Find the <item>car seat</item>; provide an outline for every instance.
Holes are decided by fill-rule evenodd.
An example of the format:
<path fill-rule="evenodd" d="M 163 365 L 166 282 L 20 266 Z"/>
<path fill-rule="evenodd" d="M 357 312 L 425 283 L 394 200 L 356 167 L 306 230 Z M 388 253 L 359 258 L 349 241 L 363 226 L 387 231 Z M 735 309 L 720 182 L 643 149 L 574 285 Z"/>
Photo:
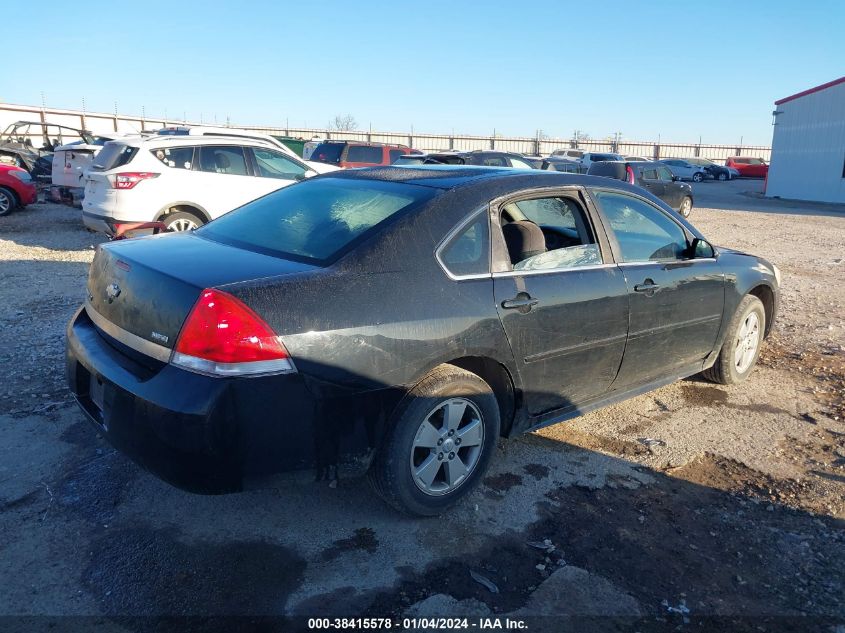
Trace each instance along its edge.
<path fill-rule="evenodd" d="M 540 227 L 533 222 L 526 220 L 519 220 L 503 225 L 502 231 L 512 264 L 545 252 L 547 251 L 544 235 Z"/>

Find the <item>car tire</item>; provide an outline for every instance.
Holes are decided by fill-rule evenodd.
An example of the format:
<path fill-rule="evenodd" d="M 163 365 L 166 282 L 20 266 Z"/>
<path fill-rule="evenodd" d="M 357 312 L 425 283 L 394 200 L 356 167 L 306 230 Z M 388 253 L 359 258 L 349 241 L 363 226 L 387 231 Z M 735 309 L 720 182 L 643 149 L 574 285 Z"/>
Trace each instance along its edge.
<path fill-rule="evenodd" d="M 692 180 L 697 183 L 702 182 L 704 179 L 704 174 L 700 172 L 695 172 L 693 175 Z"/>
<path fill-rule="evenodd" d="M 765 309 L 760 299 L 752 295 L 746 295 L 740 303 L 729 325 L 723 345 L 713 366 L 701 373 L 706 379 L 719 384 L 730 385 L 744 381 L 750 374 L 757 362 L 765 333 L 766 321 Z"/>
<path fill-rule="evenodd" d="M 448 364 L 436 368 L 410 390 L 393 415 L 384 441 L 369 471 L 369 479 L 378 495 L 388 504 L 405 515 L 434 516 L 442 513 L 472 491 L 487 469 L 499 436 L 500 418 L 497 400 L 490 386 L 476 374 Z"/>
<path fill-rule="evenodd" d="M 720 172 L 717 177 L 719 181 L 725 181 L 729 179 L 729 175 L 724 172 Z"/>
<path fill-rule="evenodd" d="M 196 215 L 189 212 L 180 211 L 167 214 L 162 220 L 166 227 L 167 231 L 178 232 L 188 231 L 201 226 L 205 223 L 201 218 Z"/>
<path fill-rule="evenodd" d="M 16 195 L 12 190 L 5 187 L 0 187 L 0 216 L 4 216 L 10 214 L 18 205 L 18 201 Z"/>
<path fill-rule="evenodd" d="M 693 205 L 692 200 L 689 196 L 685 196 L 681 202 L 678 210 L 679 214 L 686 218 L 690 216 L 692 209 Z"/>

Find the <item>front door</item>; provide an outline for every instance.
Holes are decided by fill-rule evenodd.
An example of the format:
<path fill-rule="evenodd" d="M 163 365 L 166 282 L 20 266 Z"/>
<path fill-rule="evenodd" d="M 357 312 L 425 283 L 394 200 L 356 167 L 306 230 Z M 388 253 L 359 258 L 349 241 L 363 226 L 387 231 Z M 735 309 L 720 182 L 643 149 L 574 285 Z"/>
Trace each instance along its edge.
<path fill-rule="evenodd" d="M 663 187 L 663 195 L 659 197 L 671 207 L 674 209 L 678 209 L 685 194 L 685 189 L 681 186 L 679 182 L 675 181 L 671 170 L 664 166 L 657 166 L 658 177 Z"/>
<path fill-rule="evenodd" d="M 714 348 L 721 324 L 724 305 L 724 274 L 715 258 L 693 258 L 689 250 L 689 237 L 684 228 L 661 209 L 642 198 L 618 192 L 594 191 L 596 198 L 616 246 L 619 269 L 623 272 L 628 290 L 630 310 L 630 326 L 624 358 L 613 389 L 624 389 L 662 378 L 674 376 L 703 361 Z"/>
<path fill-rule="evenodd" d="M 499 240 L 504 242 L 507 255 L 498 271 L 494 265 L 494 291 L 497 308 L 521 376 L 527 410 L 533 415 L 573 406 L 605 392 L 613 382 L 621 362 L 628 326 L 628 304 L 626 284 L 621 270 L 613 264 L 605 264 L 596 233 L 577 191 L 573 189 L 569 194 L 559 193 L 507 202 L 499 207 Z"/>

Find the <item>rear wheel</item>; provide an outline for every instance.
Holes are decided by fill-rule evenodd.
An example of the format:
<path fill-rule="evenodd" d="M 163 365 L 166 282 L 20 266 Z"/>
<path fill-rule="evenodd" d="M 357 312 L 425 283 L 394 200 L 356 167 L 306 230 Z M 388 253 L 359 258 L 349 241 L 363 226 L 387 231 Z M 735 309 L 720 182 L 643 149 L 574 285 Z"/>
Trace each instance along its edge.
<path fill-rule="evenodd" d="M 758 359 L 765 330 L 766 322 L 765 308 L 759 298 L 747 294 L 740 303 L 736 312 L 729 325 L 727 333 L 718 357 L 713 366 L 702 373 L 704 377 L 716 383 L 729 385 L 741 382 L 750 374 Z"/>
<path fill-rule="evenodd" d="M 427 516 L 441 514 L 473 489 L 488 467 L 499 434 L 500 422 L 497 400 L 489 385 L 477 375 L 451 365 L 444 365 L 434 370 L 412 389 L 393 418 L 391 427 L 369 473 L 371 482 L 379 495 L 389 504 L 403 513 Z"/>
<path fill-rule="evenodd" d="M 701 172 L 695 172 L 692 177 L 693 181 L 694 182 L 698 183 L 704 180 L 704 174 Z"/>
<path fill-rule="evenodd" d="M 192 230 L 198 228 L 205 223 L 195 214 L 189 212 L 179 211 L 180 212 L 170 213 L 162 219 L 168 231 L 180 232 Z"/>
<path fill-rule="evenodd" d="M 682 201 L 679 207 L 679 212 L 683 217 L 687 217 L 691 214 L 692 208 L 692 199 L 687 196 Z"/>
<path fill-rule="evenodd" d="M 0 216 L 4 216 L 10 213 L 18 206 L 17 199 L 13 191 L 4 187 L 0 187 Z"/>

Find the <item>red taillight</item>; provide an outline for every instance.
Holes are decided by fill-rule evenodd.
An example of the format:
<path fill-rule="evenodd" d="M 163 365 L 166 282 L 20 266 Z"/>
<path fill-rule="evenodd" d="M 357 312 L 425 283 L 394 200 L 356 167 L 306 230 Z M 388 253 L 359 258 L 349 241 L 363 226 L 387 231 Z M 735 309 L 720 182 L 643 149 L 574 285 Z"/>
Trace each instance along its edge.
<path fill-rule="evenodd" d="M 112 184 L 115 189 L 119 189 L 126 190 L 134 188 L 137 184 L 143 180 L 156 178 L 161 174 L 152 172 L 124 172 L 112 175 Z"/>
<path fill-rule="evenodd" d="M 206 289 L 201 294 L 184 324 L 176 342 L 172 362 L 189 370 L 216 375 L 247 375 L 288 372 L 295 371 L 286 349 L 276 334 L 258 315 L 238 299 L 220 290 Z"/>

